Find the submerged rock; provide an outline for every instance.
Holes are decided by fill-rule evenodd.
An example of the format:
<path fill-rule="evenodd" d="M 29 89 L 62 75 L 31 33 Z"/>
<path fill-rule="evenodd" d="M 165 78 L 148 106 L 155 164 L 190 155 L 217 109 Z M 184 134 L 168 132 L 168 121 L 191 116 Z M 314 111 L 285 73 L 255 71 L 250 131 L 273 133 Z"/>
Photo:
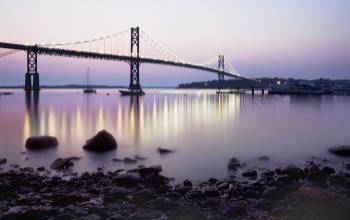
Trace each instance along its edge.
<path fill-rule="evenodd" d="M 173 150 L 172 150 L 164 148 L 157 148 L 158 153 L 161 154 L 165 154 L 172 153 L 175 151 Z"/>
<path fill-rule="evenodd" d="M 329 148 L 329 150 L 328 151 L 333 154 L 339 156 L 343 156 L 350 157 L 350 145 L 346 145 L 342 146 L 337 146 Z"/>
<path fill-rule="evenodd" d="M 238 167 L 241 167 L 241 162 L 236 158 L 234 157 L 230 159 L 228 165 L 228 169 L 231 170 L 237 170 Z"/>
<path fill-rule="evenodd" d="M 137 163 L 137 160 L 127 157 L 123 159 L 123 162 L 126 163 L 133 164 Z"/>
<path fill-rule="evenodd" d="M 0 158 L 0 165 L 5 164 L 7 163 L 7 159 L 5 158 Z"/>
<path fill-rule="evenodd" d="M 103 131 L 98 132 L 95 136 L 88 140 L 87 141 L 83 148 L 90 151 L 101 152 L 102 152 L 115 149 L 117 148 L 117 143 L 114 137 L 109 133 L 105 130 L 101 130 Z"/>
<path fill-rule="evenodd" d="M 81 159 L 77 157 L 69 157 L 67 158 L 58 158 L 54 161 L 51 163 L 50 168 L 53 169 L 64 169 L 74 165 L 72 161 L 75 160 Z"/>
<path fill-rule="evenodd" d="M 294 179 L 299 179 L 304 177 L 304 171 L 300 168 L 297 167 L 293 165 L 290 165 L 286 166 L 282 168 L 281 169 L 282 174 L 285 174 L 290 177 Z"/>
<path fill-rule="evenodd" d="M 35 137 L 31 137 L 26 140 L 25 147 L 31 150 L 39 150 L 46 149 L 59 146 L 58 145 L 58 141 L 56 137 L 48 136 L 39 136 Z"/>

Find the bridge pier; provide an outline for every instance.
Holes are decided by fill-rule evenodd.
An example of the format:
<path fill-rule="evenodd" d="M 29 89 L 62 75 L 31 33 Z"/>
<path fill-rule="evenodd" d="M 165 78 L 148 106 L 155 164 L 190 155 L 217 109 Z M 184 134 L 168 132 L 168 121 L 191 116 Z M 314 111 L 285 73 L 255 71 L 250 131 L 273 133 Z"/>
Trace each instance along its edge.
<path fill-rule="evenodd" d="M 220 94 L 222 89 L 224 88 L 224 73 L 223 75 L 224 69 L 224 55 L 219 55 L 218 64 L 218 70 L 221 72 L 218 72 L 218 89 L 217 93 Z M 220 71 L 221 70 L 223 71 Z"/>
<path fill-rule="evenodd" d="M 140 69 L 139 44 L 139 27 L 135 27 L 137 28 L 131 28 L 131 59 L 129 65 L 130 63 L 130 79 L 129 88 L 128 86 L 129 91 L 126 91 L 120 90 L 121 95 L 143 95 L 145 94 L 142 90 L 140 83 L 139 72 L 140 74 Z M 134 47 L 136 47 L 136 57 L 134 57 Z"/>
<path fill-rule="evenodd" d="M 141 90 L 141 87 L 139 81 L 139 60 L 137 59 L 132 59 L 130 62 L 130 77 L 129 90 L 134 91 Z"/>
<path fill-rule="evenodd" d="M 25 75 L 25 85 L 24 87 L 25 91 L 29 92 L 32 91 L 39 91 L 40 89 L 40 85 L 39 74 L 37 70 L 37 48 L 36 46 L 31 49 L 27 50 L 27 72 Z"/>

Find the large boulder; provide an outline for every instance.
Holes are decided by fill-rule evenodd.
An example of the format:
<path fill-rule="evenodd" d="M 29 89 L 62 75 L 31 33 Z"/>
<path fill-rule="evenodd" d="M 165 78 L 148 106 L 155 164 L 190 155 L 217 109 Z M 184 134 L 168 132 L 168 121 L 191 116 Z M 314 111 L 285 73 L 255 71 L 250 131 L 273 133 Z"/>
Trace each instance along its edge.
<path fill-rule="evenodd" d="M 343 156 L 350 157 L 350 145 L 345 145 L 343 146 L 337 146 L 329 148 L 329 152 L 335 155 L 339 156 Z"/>
<path fill-rule="evenodd" d="M 31 137 L 26 140 L 25 146 L 27 149 L 34 150 L 39 150 L 46 149 L 59 146 L 58 145 L 58 141 L 56 137 L 48 136 L 38 136 L 34 137 Z"/>
<path fill-rule="evenodd" d="M 97 152 L 101 152 L 116 149 L 117 147 L 117 143 L 114 137 L 109 133 L 105 130 L 101 130 L 103 131 L 98 132 L 95 136 L 88 140 L 87 141 L 85 145 L 83 147 L 84 149 Z"/>

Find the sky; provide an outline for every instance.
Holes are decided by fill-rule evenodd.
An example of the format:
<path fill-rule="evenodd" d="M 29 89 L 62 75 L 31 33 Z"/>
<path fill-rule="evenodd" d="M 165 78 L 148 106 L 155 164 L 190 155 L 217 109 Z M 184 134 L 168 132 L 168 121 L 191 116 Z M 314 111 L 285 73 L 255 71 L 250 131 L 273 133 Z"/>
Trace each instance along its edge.
<path fill-rule="evenodd" d="M 90 39 L 121 31 L 131 27 L 139 26 L 160 45 L 178 56 L 194 62 L 205 62 L 221 54 L 225 54 L 225 59 L 242 75 L 249 77 L 291 77 L 311 79 L 318 78 L 350 78 L 350 0 L 218 0 L 213 1 L 195 0 L 156 0 L 148 1 L 136 0 L 132 1 L 108 0 L 0 0 L 0 41 L 16 43 L 69 42 Z M 83 83 L 87 68 L 90 68 L 91 84 L 128 85 L 129 77 L 129 65 L 122 62 L 39 56 L 39 69 L 41 84 L 49 85 L 79 83 Z M 141 83 L 145 86 L 175 86 L 179 83 L 217 79 L 215 74 L 194 70 L 175 67 L 142 64 L 141 69 Z M 21 52 L 0 58 L 0 85 L 23 85 L 26 69 L 26 53 Z M 7 50 L 0 49 L 0 53 Z"/>

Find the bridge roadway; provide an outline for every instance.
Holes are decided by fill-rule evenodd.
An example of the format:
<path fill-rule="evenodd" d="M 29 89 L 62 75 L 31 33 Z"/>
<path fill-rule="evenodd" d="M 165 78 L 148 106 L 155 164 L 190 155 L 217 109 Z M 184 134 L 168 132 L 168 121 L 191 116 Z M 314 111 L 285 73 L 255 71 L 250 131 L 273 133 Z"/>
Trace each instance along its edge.
<path fill-rule="evenodd" d="M 139 59 L 140 64 L 141 63 L 157 64 L 164 65 L 175 66 L 188 68 L 200 70 L 214 73 L 236 78 L 244 78 L 244 77 L 232 74 L 228 72 L 216 69 L 198 65 L 173 61 L 158 59 L 148 58 L 128 56 L 121 55 L 105 54 L 100 53 L 83 51 L 71 50 L 52 48 L 41 46 L 36 46 L 10 43 L 0 42 L 0 48 L 28 51 L 30 50 L 37 51 L 38 54 L 43 55 L 57 56 L 72 57 L 93 59 L 97 59 L 110 60 L 130 62 L 131 60 L 135 60 Z"/>

